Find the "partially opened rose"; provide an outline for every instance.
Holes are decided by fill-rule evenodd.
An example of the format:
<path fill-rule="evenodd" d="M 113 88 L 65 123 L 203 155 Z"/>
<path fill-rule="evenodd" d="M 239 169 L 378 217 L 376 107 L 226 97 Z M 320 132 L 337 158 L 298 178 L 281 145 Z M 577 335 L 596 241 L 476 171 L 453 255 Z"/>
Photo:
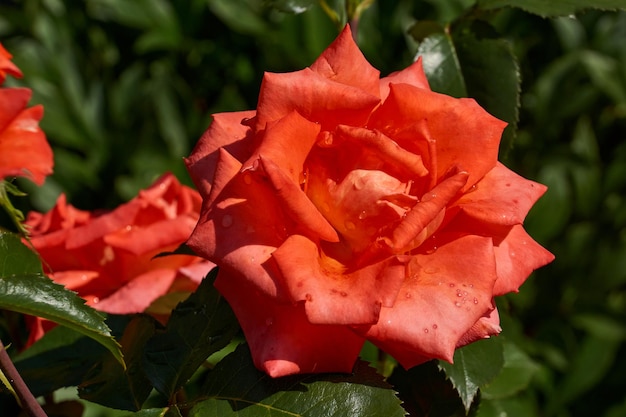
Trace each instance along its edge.
<path fill-rule="evenodd" d="M 430 91 L 420 62 L 380 80 L 378 71 L 366 61 L 346 28 L 338 38 L 308 69 L 286 74 L 265 73 L 256 111 L 217 114 L 186 163 L 204 201 L 200 220 L 188 243 L 195 251 L 221 267 L 215 284 L 229 301 L 240 321 L 257 367 L 274 376 L 308 372 L 350 371 L 366 339 L 392 355 L 406 368 L 437 357 L 451 362 L 455 348 L 501 331 L 493 297 L 516 290 L 533 270 L 551 261 L 554 257 L 527 235 L 521 224 L 532 205 L 545 192 L 545 187 L 515 174 L 497 161 L 499 142 L 505 123 L 491 116 L 472 99 L 457 99 Z"/>
<path fill-rule="evenodd" d="M 163 313 L 152 304 L 160 297 L 173 292 L 191 292 L 214 265 L 195 256 L 183 255 L 155 256 L 164 252 L 173 251 L 188 238 L 198 219 L 201 201 L 199 194 L 191 188 L 181 185 L 173 175 L 166 174 L 132 200 L 109 212 L 98 213 L 80 210 L 67 203 L 64 195 L 60 196 L 54 208 L 46 214 L 32 212 L 28 214 L 26 223 L 30 229 L 32 244 L 42 258 L 45 271 L 51 279 L 76 292 L 97 310 L 110 313 L 123 314 L 143 312 L 153 305 L 155 313 Z M 31 340 L 41 336 L 42 329 L 38 328 Z"/>
<path fill-rule="evenodd" d="M 45 137 L 38 124 L 43 115 L 43 107 L 39 105 L 26 108 L 33 92 L 26 88 L 0 88 L 0 181 L 7 178 L 18 176 L 27 177 L 37 184 L 42 185 L 46 176 L 52 173 L 53 159 L 52 151 Z M 10 61 L 11 55 L 0 45 L 0 85 L 4 82 L 7 73 L 20 78 L 23 73 Z"/>

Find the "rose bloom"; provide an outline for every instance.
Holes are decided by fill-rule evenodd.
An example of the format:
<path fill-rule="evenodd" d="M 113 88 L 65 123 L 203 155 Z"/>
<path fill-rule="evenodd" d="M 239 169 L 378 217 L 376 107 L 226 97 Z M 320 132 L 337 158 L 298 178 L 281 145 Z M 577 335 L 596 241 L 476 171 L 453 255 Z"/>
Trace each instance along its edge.
<path fill-rule="evenodd" d="M 456 348 L 501 332 L 493 297 L 517 290 L 531 272 L 554 257 L 529 237 L 522 227 L 523 218 L 546 187 L 518 176 L 497 161 L 499 142 L 505 123 L 491 116 L 472 99 L 457 99 L 430 91 L 420 61 L 383 79 L 365 59 L 346 28 L 309 68 L 286 74 L 265 73 L 256 111 L 217 114 L 186 163 L 204 201 L 200 220 L 187 244 L 220 267 L 215 285 L 230 303 L 240 321 L 257 367 L 275 377 L 289 374 L 319 372 L 350 372 L 366 339 L 387 352 L 407 368 L 435 358 L 451 361 Z"/>
<path fill-rule="evenodd" d="M 201 198 L 195 190 L 180 184 L 172 174 L 165 174 L 147 189 L 140 191 L 137 197 L 109 212 L 98 213 L 80 210 L 67 203 L 64 195 L 60 196 L 54 208 L 46 214 L 32 212 L 28 214 L 26 224 L 31 232 L 30 241 L 41 257 L 45 272 L 52 280 L 79 294 L 88 304 L 100 311 L 117 314 L 137 313 L 147 311 L 158 315 L 167 313 L 168 303 L 155 303 L 160 297 L 174 293 L 188 293 L 194 290 L 202 279 L 214 265 L 196 256 L 184 255 L 171 255 L 154 258 L 159 254 L 176 250 L 189 236 L 199 217 Z M 31 335 L 31 342 L 42 336 L 44 330 L 42 319 L 37 319 Z M 180 301 L 180 297 L 174 297 L 174 302 Z"/>
<path fill-rule="evenodd" d="M 46 176 L 52 173 L 53 159 L 52 151 L 45 137 L 38 124 L 43 115 L 43 107 L 39 105 L 26 108 L 33 92 L 26 88 L 1 88 L 0 93 L 0 181 L 8 177 L 21 176 L 28 177 L 38 185 L 42 185 Z M 0 45 L 0 84 L 4 83 L 7 73 L 20 78 L 22 73 L 10 60 L 12 56 Z"/>

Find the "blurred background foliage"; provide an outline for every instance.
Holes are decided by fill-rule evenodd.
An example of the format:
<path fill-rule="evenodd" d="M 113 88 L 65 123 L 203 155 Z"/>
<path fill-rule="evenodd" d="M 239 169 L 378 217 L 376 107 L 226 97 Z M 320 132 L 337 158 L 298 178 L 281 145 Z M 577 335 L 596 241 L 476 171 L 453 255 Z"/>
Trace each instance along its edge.
<path fill-rule="evenodd" d="M 337 27 L 314 1 L 224 0 L 0 0 L 0 39 L 24 73 L 24 80 L 8 80 L 8 85 L 24 85 L 34 90 L 32 102 L 45 105 L 45 116 L 41 124 L 55 152 L 55 172 L 40 189 L 25 181 L 19 184 L 30 196 L 14 202 L 23 209 L 48 210 L 62 191 L 72 204 L 83 209 L 109 208 L 129 199 L 165 171 L 173 171 L 183 182 L 189 181 L 182 161 L 209 124 L 211 113 L 254 108 L 263 71 L 285 72 L 300 69 L 310 64 L 338 33 Z M 550 187 L 526 220 L 528 232 L 555 254 L 557 261 L 537 272 L 516 294 L 500 299 L 504 334 L 522 350 L 507 352 L 511 374 L 504 377 L 525 379 L 516 393 L 485 389 L 490 415 L 593 416 L 617 417 L 626 415 L 626 115 L 626 13 L 591 11 L 550 20 L 515 9 L 504 9 L 484 17 L 510 42 L 519 61 L 522 83 L 520 118 L 516 140 L 500 156 L 505 164 L 520 173 Z M 369 61 L 384 74 L 406 67 L 413 60 L 418 47 L 407 31 L 416 21 L 430 20 L 444 24 L 472 11 L 473 0 L 380 0 L 362 15 L 357 40 Z M 279 9 L 295 9 L 303 13 L 284 12 Z"/>

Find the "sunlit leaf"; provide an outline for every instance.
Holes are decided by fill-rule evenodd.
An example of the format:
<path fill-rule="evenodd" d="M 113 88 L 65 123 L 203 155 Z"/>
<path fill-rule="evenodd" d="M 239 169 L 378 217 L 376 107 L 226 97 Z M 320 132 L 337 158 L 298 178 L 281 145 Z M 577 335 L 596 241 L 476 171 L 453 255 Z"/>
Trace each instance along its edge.
<path fill-rule="evenodd" d="M 503 347 L 503 343 L 501 339 L 493 336 L 492 338 L 478 341 L 457 350 L 454 355 L 454 364 L 450 364 L 441 360 L 439 366 L 443 369 L 457 391 L 467 411 L 469 409 L 480 387 L 492 381 L 501 371 L 504 364 Z"/>

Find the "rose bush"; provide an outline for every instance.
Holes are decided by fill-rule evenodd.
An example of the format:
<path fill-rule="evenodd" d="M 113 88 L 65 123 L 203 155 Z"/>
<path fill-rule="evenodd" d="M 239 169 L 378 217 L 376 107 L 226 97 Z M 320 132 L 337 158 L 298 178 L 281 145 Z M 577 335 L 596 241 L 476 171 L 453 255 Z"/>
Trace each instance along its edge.
<path fill-rule="evenodd" d="M 31 232 L 30 241 L 42 259 L 45 271 L 51 279 L 78 293 L 90 305 L 103 312 L 119 314 L 137 313 L 147 311 L 156 315 L 166 314 L 182 297 L 176 295 L 186 294 L 194 290 L 202 279 L 214 265 L 198 257 L 186 255 L 154 256 L 176 249 L 188 238 L 198 219 L 201 201 L 199 194 L 195 190 L 180 184 L 172 174 L 165 174 L 147 189 L 140 191 L 137 197 L 109 212 L 98 213 L 80 210 L 67 203 L 64 195 L 60 196 L 54 208 L 45 214 L 30 212 L 27 217 L 26 224 Z M 37 318 L 31 336 L 31 342 L 40 337 L 44 331 L 42 320 Z M 159 298 L 171 293 L 172 299 L 169 303 L 163 299 L 158 303 Z"/>
<path fill-rule="evenodd" d="M 366 339 L 395 357 L 406 368 L 437 357 L 451 362 L 455 348 L 501 332 L 493 297 L 517 290 L 533 270 L 551 261 L 554 257 L 531 238 L 521 226 L 525 216 L 546 187 L 516 175 L 497 160 L 500 139 L 505 123 L 489 115 L 473 99 L 457 99 L 430 91 L 419 60 L 406 69 L 383 78 L 362 56 L 347 27 L 309 68 L 286 74 L 265 73 L 256 110 L 218 114 L 185 163 L 204 200 L 200 219 L 187 244 L 220 267 L 215 285 L 228 300 L 240 321 L 257 367 L 273 377 L 296 373 L 350 371 Z"/>
<path fill-rule="evenodd" d="M 43 115 L 43 107 L 39 105 L 26 108 L 32 94 L 31 90 L 26 88 L 1 88 L 0 93 L 0 182 L 3 178 L 18 176 L 28 177 L 38 185 L 42 185 L 46 176 L 52 173 L 53 159 L 52 151 L 45 137 L 38 124 Z M 23 74 L 10 60 L 11 56 L 0 43 L 0 85 L 4 82 L 7 74 L 20 78 Z"/>

